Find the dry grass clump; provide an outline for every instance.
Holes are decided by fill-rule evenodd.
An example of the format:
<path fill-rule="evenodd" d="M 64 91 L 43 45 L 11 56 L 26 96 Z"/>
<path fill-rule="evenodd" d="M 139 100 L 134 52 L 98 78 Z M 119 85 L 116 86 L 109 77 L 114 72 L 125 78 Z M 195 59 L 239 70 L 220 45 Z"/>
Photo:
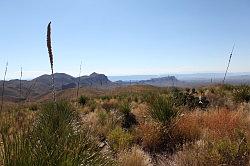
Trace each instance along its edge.
<path fill-rule="evenodd" d="M 152 164 L 150 162 L 151 160 L 149 155 L 145 153 L 142 149 L 136 146 L 134 147 L 133 147 L 129 150 L 125 150 L 121 152 L 118 156 L 118 165 L 121 166 L 152 166 Z"/>
<path fill-rule="evenodd" d="M 136 119 L 139 123 L 142 123 L 146 121 L 146 118 L 147 120 L 149 116 L 148 109 L 149 109 L 147 105 L 143 103 L 142 103 L 138 105 L 132 109 L 131 113 L 133 113 L 135 115 Z"/>
<path fill-rule="evenodd" d="M 15 133 L 24 128 L 26 128 L 30 126 L 33 122 L 36 116 L 36 114 L 37 113 L 28 111 L 15 109 L 13 111 L 9 111 L 3 112 L 0 113 L 0 127 L 1 133 L 4 129 L 7 133 L 11 134 Z"/>
<path fill-rule="evenodd" d="M 119 104 L 117 100 L 115 99 L 111 99 L 107 101 L 105 101 L 103 102 L 101 106 L 103 106 L 101 107 L 107 111 L 113 111 L 118 108 Z"/>
<path fill-rule="evenodd" d="M 250 153 L 250 140 L 249 138 L 250 130 L 249 112 L 247 112 L 247 107 L 245 104 L 244 107 L 240 106 L 244 110 L 232 111 L 228 109 L 222 108 L 215 110 L 211 109 L 207 112 L 200 112 L 196 111 L 188 113 L 181 117 L 179 119 L 172 131 L 173 138 L 171 141 L 175 140 L 174 144 L 183 143 L 182 148 L 178 149 L 180 151 L 175 151 L 173 155 L 166 160 L 165 156 L 160 165 L 176 165 L 180 166 L 189 165 L 193 166 L 199 165 L 203 166 L 218 165 L 249 165 Z M 195 143 L 191 144 L 189 143 L 196 141 Z"/>
<path fill-rule="evenodd" d="M 156 151 L 162 148 L 161 145 L 163 144 L 164 140 L 162 139 L 164 135 L 165 129 L 165 128 L 161 123 L 153 122 L 147 122 L 139 125 L 137 129 L 137 136 L 142 145 L 143 148 L 149 151 Z"/>
<path fill-rule="evenodd" d="M 249 115 L 249 113 L 240 111 L 231 111 L 227 109 L 223 108 L 224 109 L 211 110 L 208 112 L 204 112 L 202 116 L 202 121 L 201 125 L 206 129 L 207 129 L 207 133 L 209 137 L 209 139 L 218 139 L 227 138 L 233 139 L 237 137 L 239 131 L 248 132 L 250 131 L 249 128 L 249 122 L 247 122 L 247 118 Z"/>
<path fill-rule="evenodd" d="M 216 151 L 212 151 L 207 147 L 209 146 L 206 142 L 200 141 L 199 141 L 195 143 L 196 144 L 185 146 L 184 145 L 183 150 L 179 151 L 168 158 L 162 156 L 159 160 L 159 164 L 157 165 L 164 166 L 217 166 L 220 164 L 219 159 L 220 161 L 220 157 L 219 155 Z"/>
<path fill-rule="evenodd" d="M 101 140 L 105 140 L 110 132 L 118 126 L 121 126 L 121 117 L 114 112 L 108 112 L 102 109 L 98 109 L 93 112 L 91 112 L 86 115 L 84 115 L 83 120 L 89 127 Z"/>
<path fill-rule="evenodd" d="M 250 148 L 249 143 L 245 140 L 243 139 L 235 141 L 230 140 L 225 138 L 220 140 L 215 141 L 211 141 L 201 140 L 191 145 L 190 144 L 183 146 L 183 149 L 179 151 L 167 158 L 163 157 L 159 160 L 161 164 L 158 165 L 173 165 L 184 166 L 188 165 L 195 166 L 200 165 L 198 166 L 223 165 L 230 165 L 232 166 L 245 165 L 247 166 L 249 164 L 250 154 Z"/>
<path fill-rule="evenodd" d="M 171 140 L 172 147 L 173 146 L 181 146 L 186 143 L 190 143 L 195 141 L 199 139 L 201 137 L 202 133 L 202 129 L 200 125 L 200 121 L 199 116 L 200 116 L 199 112 L 189 112 L 185 114 L 184 114 L 178 118 L 177 118 L 173 124 L 173 126 L 170 130 L 169 133 Z"/>

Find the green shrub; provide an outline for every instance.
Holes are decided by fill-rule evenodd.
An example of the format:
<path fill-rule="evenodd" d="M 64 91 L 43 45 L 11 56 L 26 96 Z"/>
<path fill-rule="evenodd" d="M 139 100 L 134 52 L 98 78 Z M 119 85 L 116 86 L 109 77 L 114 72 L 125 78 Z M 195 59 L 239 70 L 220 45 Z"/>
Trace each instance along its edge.
<path fill-rule="evenodd" d="M 249 145 L 245 139 L 243 138 L 242 140 L 234 141 L 227 139 L 220 140 L 220 141 L 216 143 L 214 148 L 217 150 L 219 155 L 221 156 L 220 159 L 221 164 L 226 165 L 247 165 L 249 161 L 250 157 L 250 149 Z"/>
<path fill-rule="evenodd" d="M 103 100 L 110 100 L 112 98 L 110 96 L 104 95 L 106 96 L 101 96 L 100 99 Z"/>
<path fill-rule="evenodd" d="M 34 103 L 28 106 L 28 108 L 29 110 L 33 111 L 37 111 L 39 108 L 38 104 L 34 104 Z"/>
<path fill-rule="evenodd" d="M 177 88 L 173 88 L 171 92 L 170 92 L 172 97 L 173 103 L 174 105 L 178 107 L 179 106 L 185 106 L 187 103 L 187 95 L 182 92 L 178 89 Z"/>
<path fill-rule="evenodd" d="M 118 107 L 118 103 L 110 100 L 111 101 L 107 101 L 103 102 L 102 107 L 104 109 L 107 111 L 113 111 Z"/>
<path fill-rule="evenodd" d="M 34 125 L 29 128 L 25 128 L 13 135 L 11 135 L 3 130 L 1 130 L 1 135 L 3 139 L 4 147 L 1 156 L 3 160 L 3 165 L 74 165 L 105 165 L 112 164 L 110 159 L 100 153 L 100 150 L 97 145 L 95 140 L 87 128 L 81 125 L 80 124 L 78 113 L 74 111 L 72 107 L 67 102 L 59 102 L 57 103 L 51 103 L 44 105 L 42 109 L 34 123 Z"/>
<path fill-rule="evenodd" d="M 79 99 L 78 98 L 78 102 L 81 106 L 85 106 L 89 99 L 88 97 L 84 96 L 81 95 Z"/>
<path fill-rule="evenodd" d="M 232 91 L 235 87 L 233 85 L 227 84 L 223 84 L 221 87 L 222 90 L 225 91 Z"/>
<path fill-rule="evenodd" d="M 150 105 L 150 107 L 149 112 L 152 118 L 164 124 L 167 124 L 174 118 L 178 115 L 178 112 L 174 109 L 173 104 L 171 100 L 166 98 L 166 97 L 159 95 L 158 96 L 154 98 Z"/>
<path fill-rule="evenodd" d="M 91 113 L 92 112 L 96 109 L 97 105 L 96 101 L 94 99 L 90 99 L 87 104 L 90 109 Z"/>
<path fill-rule="evenodd" d="M 186 106 L 190 109 L 199 108 L 207 108 L 209 102 L 205 96 L 201 96 L 201 98 L 197 97 L 197 93 L 195 89 L 193 88 L 192 90 L 188 89 L 186 89 L 186 92 L 182 92 L 182 91 L 176 88 L 173 88 L 171 92 L 171 99 L 174 105 L 174 106 L 178 107 L 181 106 Z M 204 94 L 203 90 L 201 88 L 199 91 Z"/>
<path fill-rule="evenodd" d="M 246 85 L 242 85 L 238 87 L 234 90 L 233 94 L 233 98 L 235 102 L 249 102 L 250 100 L 250 87 Z"/>
<path fill-rule="evenodd" d="M 110 132 L 108 136 L 108 140 L 111 146 L 115 151 L 120 150 L 126 149 L 127 148 L 131 145 L 133 140 L 133 136 L 129 133 L 125 131 L 121 128 L 120 127 L 116 127 L 115 129 Z"/>
<path fill-rule="evenodd" d="M 131 104 L 128 103 L 128 102 L 124 102 L 120 104 L 120 106 L 119 110 L 121 111 L 123 119 L 122 122 L 122 127 L 127 129 L 131 127 L 132 125 L 136 125 L 137 123 L 135 115 L 131 113 Z"/>
<path fill-rule="evenodd" d="M 119 110 L 124 114 L 129 114 L 131 111 L 131 104 L 127 102 L 122 102 L 119 107 Z"/>

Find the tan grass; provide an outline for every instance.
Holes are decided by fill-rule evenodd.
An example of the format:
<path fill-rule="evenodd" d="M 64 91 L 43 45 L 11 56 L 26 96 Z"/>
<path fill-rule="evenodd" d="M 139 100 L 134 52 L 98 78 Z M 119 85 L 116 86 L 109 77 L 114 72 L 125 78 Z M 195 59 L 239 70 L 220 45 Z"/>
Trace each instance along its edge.
<path fill-rule="evenodd" d="M 150 163 L 151 159 L 150 156 L 147 154 L 140 148 L 136 146 L 134 147 L 132 147 L 131 150 L 125 150 L 121 152 L 118 156 L 118 165 L 121 166 L 152 166 L 151 161 Z"/>
<path fill-rule="evenodd" d="M 145 122 L 147 123 L 143 123 L 138 126 L 137 135 L 138 135 L 137 137 L 141 140 L 142 144 L 142 147 L 146 149 L 146 150 L 153 151 L 158 150 L 156 149 L 163 148 L 159 146 L 161 145 L 163 140 L 162 138 L 164 133 L 164 129 L 165 129 L 160 123 L 152 122 Z"/>

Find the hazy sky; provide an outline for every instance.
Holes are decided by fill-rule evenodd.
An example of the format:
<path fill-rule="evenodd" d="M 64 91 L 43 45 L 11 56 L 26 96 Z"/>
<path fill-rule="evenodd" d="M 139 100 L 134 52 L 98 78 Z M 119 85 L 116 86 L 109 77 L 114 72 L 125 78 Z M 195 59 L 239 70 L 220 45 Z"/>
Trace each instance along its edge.
<path fill-rule="evenodd" d="M 88 74 L 94 72 L 104 73 L 110 75 L 151 74 L 204 72 L 221 72 L 225 70 L 229 54 L 234 42 L 236 43 L 236 48 L 229 72 L 250 72 L 250 0 L 245 0 L 0 0 L 0 76 L 2 80 L 6 61 L 9 61 L 8 79 L 18 77 L 21 65 L 23 69 L 24 78 L 29 78 L 49 72 L 49 60 L 46 45 L 46 27 L 49 21 L 52 21 L 52 35 L 56 72 L 64 72 L 75 76 L 78 75 L 80 62 L 83 61 L 83 74 Z"/>

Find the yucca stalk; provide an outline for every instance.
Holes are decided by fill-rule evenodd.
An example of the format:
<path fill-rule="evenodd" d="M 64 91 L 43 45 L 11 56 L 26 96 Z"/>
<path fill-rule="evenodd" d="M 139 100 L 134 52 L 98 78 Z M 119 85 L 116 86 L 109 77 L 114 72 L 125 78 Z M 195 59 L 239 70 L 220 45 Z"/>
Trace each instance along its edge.
<path fill-rule="evenodd" d="M 55 87 L 54 75 L 53 60 L 53 56 L 51 42 L 51 22 L 50 22 L 47 27 L 47 44 L 48 52 L 50 61 L 52 76 L 51 74 L 52 78 L 52 87 L 53 101 L 56 102 Z"/>
<path fill-rule="evenodd" d="M 22 72 L 22 68 L 21 66 L 20 75 L 20 86 L 19 84 L 20 88 L 20 102 L 22 99 L 22 77 L 23 73 Z"/>
<path fill-rule="evenodd" d="M 8 61 L 6 64 L 4 76 L 2 87 L 1 101 L 1 111 L 2 113 L 3 105 L 4 91 L 5 87 L 5 82 L 8 68 Z"/>
<path fill-rule="evenodd" d="M 29 96 L 31 92 L 31 91 L 35 86 L 37 82 L 37 79 L 35 79 L 28 89 L 28 90 L 25 97 L 25 102 L 27 102 L 29 98 Z"/>
<path fill-rule="evenodd" d="M 79 73 L 79 77 L 78 81 L 77 92 L 76 97 L 78 100 L 79 93 L 80 83 L 81 73 L 82 65 L 82 61 L 81 61 Z"/>
<path fill-rule="evenodd" d="M 235 45 L 234 43 L 231 53 L 230 51 L 230 54 L 229 59 L 225 73 L 223 80 L 223 84 L 225 84 L 225 82 L 228 71 L 232 57 L 234 51 Z"/>

